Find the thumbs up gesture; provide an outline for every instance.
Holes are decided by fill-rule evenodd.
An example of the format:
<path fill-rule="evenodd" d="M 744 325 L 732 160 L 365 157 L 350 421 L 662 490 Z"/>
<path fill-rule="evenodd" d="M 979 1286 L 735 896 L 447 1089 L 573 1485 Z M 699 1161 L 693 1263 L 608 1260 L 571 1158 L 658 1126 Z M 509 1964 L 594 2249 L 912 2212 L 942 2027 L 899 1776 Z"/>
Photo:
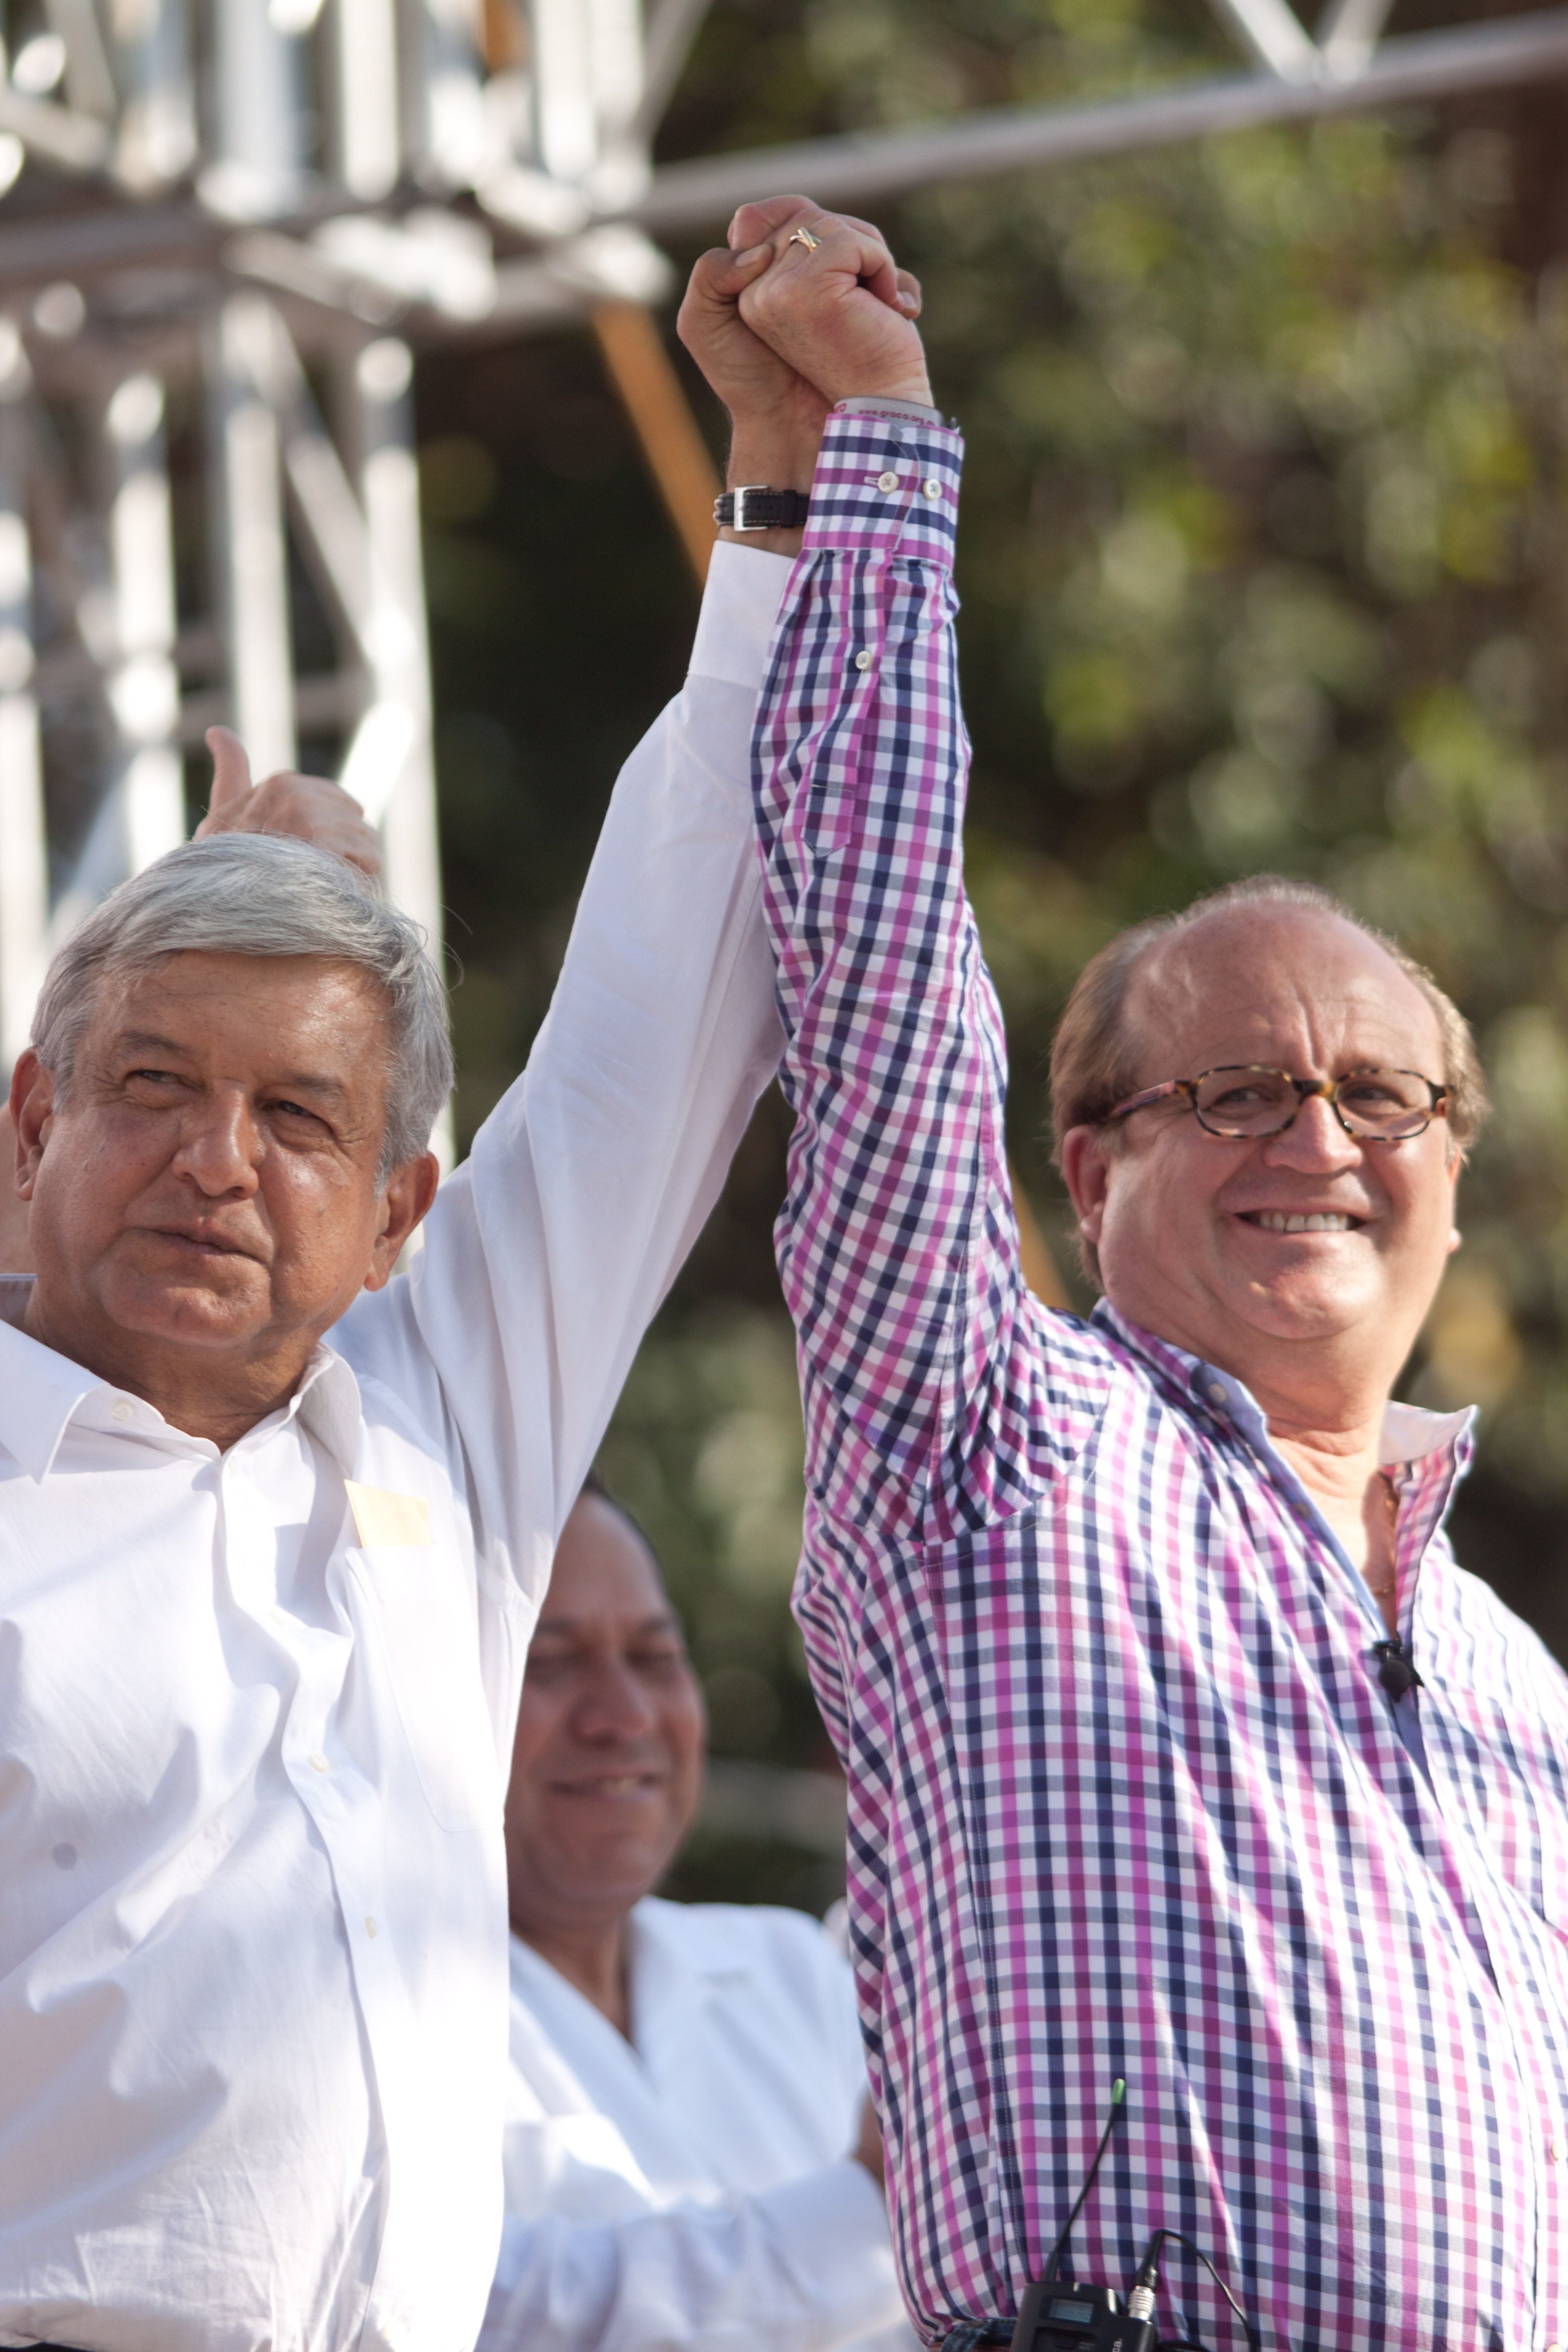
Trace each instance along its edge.
<path fill-rule="evenodd" d="M 225 832 L 252 832 L 290 836 L 306 841 L 347 861 L 374 881 L 380 875 L 381 862 L 378 839 L 357 802 L 335 782 L 292 772 L 280 772 L 253 784 L 247 755 L 238 737 L 225 726 L 208 729 L 205 739 L 214 759 L 214 778 L 207 814 L 196 828 L 197 840 Z"/>

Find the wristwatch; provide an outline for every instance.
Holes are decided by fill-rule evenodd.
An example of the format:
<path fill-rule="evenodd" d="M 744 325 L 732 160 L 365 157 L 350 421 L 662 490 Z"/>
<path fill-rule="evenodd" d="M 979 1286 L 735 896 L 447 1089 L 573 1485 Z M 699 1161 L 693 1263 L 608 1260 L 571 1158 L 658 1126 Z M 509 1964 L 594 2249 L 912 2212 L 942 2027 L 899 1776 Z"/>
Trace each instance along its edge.
<path fill-rule="evenodd" d="M 793 529 L 805 525 L 810 507 L 807 495 L 793 490 L 777 490 L 763 485 L 749 485 L 723 494 L 713 502 L 714 524 L 742 531 L 759 531 L 773 529 Z"/>

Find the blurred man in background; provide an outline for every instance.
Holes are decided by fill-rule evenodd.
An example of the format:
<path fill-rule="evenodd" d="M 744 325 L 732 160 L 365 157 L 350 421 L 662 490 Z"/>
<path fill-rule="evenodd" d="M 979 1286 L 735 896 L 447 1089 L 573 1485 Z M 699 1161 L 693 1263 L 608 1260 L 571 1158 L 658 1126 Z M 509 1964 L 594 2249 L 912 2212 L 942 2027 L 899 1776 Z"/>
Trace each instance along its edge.
<path fill-rule="evenodd" d="M 592 1486 L 568 1518 L 529 1657 L 506 1812 L 511 1939 L 511 2037 L 505 2150 L 508 2222 L 481 2347 L 489 2352 L 914 2352 L 895 2276 L 882 2195 L 880 2158 L 847 1964 L 816 1921 L 787 1908 L 667 1903 L 651 1893 L 680 1849 L 698 1809 L 707 1734 L 701 1695 L 652 1550 L 626 1515 Z"/>

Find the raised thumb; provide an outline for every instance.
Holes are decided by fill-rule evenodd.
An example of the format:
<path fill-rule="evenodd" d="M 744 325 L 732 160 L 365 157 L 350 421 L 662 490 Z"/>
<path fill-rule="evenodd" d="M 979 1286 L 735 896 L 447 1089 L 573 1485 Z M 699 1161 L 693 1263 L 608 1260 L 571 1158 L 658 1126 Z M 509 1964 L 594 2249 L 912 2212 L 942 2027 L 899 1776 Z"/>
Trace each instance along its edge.
<path fill-rule="evenodd" d="M 206 730 L 205 740 L 214 760 L 214 773 L 207 814 L 215 815 L 229 812 L 249 793 L 251 782 L 248 758 L 241 740 L 231 730 L 216 725 Z"/>

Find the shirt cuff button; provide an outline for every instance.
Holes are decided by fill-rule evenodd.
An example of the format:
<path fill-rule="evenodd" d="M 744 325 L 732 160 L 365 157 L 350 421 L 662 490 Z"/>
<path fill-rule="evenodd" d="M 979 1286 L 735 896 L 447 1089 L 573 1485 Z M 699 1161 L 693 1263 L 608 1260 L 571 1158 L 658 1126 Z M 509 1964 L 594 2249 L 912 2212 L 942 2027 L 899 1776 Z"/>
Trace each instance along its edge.
<path fill-rule="evenodd" d="M 877 478 L 877 487 L 883 492 L 890 492 L 898 488 L 899 476 L 891 470 L 885 470 Z"/>
<path fill-rule="evenodd" d="M 935 501 L 942 497 L 942 485 L 935 478 L 925 480 L 921 487 L 924 497 L 929 500 Z"/>

